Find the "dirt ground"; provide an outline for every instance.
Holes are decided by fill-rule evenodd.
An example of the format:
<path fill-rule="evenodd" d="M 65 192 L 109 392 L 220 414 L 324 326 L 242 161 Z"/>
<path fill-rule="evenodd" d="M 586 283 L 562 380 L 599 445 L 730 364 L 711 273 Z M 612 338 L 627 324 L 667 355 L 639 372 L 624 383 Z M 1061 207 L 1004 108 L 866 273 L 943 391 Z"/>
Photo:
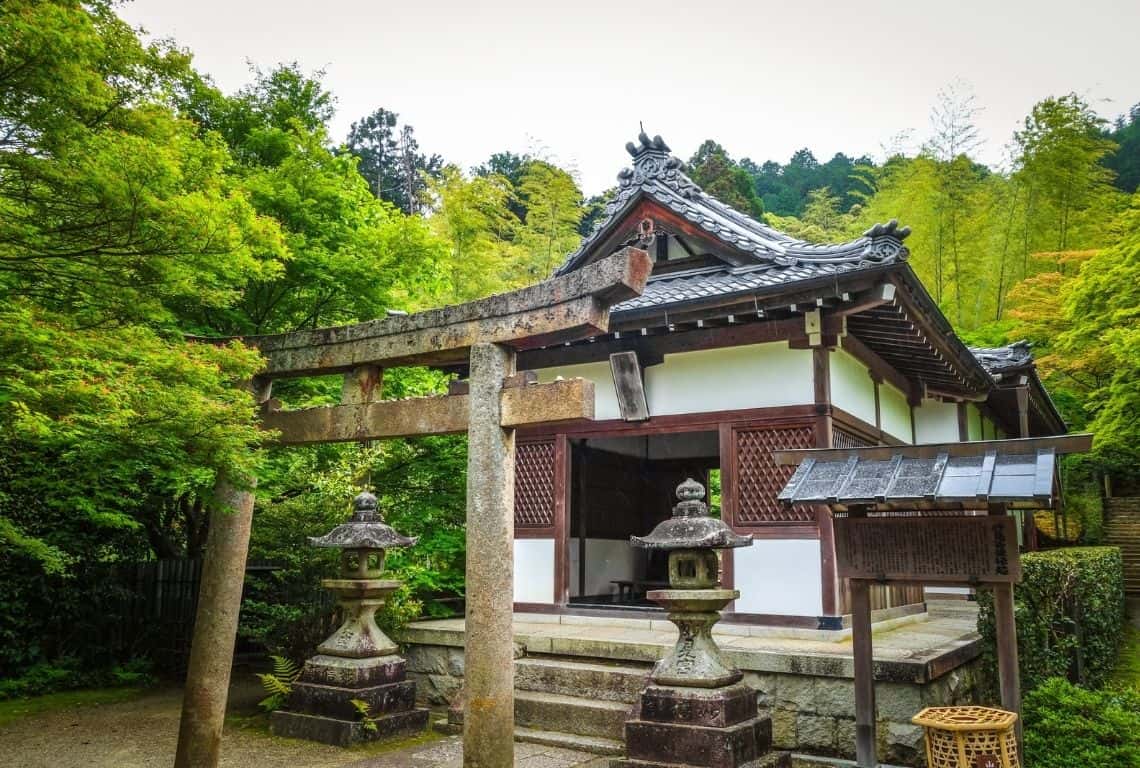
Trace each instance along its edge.
<path fill-rule="evenodd" d="M 182 690 L 166 687 L 107 702 L 63 706 L 9 719 L 0 726 L 0 765 L 15 768 L 170 768 L 176 745 Z M 447 768 L 460 765 L 461 746 L 458 737 L 441 738 L 431 735 L 399 743 L 373 744 L 347 750 L 300 740 L 277 738 L 268 733 L 267 718 L 259 713 L 256 704 L 262 695 L 255 680 L 238 680 L 231 690 L 230 707 L 223 739 L 222 764 L 224 768 Z M 593 756 L 565 750 L 519 744 L 516 748 L 516 765 L 520 768 L 592 768 L 606 764 Z"/>

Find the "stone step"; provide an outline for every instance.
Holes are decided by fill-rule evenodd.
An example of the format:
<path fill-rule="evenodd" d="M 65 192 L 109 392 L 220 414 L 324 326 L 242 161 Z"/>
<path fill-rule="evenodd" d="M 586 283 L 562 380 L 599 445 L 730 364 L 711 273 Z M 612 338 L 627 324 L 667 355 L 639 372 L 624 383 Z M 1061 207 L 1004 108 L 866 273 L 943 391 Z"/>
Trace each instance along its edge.
<path fill-rule="evenodd" d="M 523 727 L 618 740 L 623 739 L 625 722 L 630 717 L 632 706 L 624 702 L 618 702 L 580 698 L 561 694 L 517 690 L 515 698 L 515 710 L 516 724 Z"/>
<path fill-rule="evenodd" d="M 648 682 L 651 667 L 576 661 L 550 657 L 525 657 L 515 662 L 515 690 L 557 694 L 633 704 Z"/>
<path fill-rule="evenodd" d="M 574 734 L 523 727 L 515 727 L 515 741 L 574 750 L 605 756 L 619 756 L 624 754 L 624 744 L 622 740 Z"/>
<path fill-rule="evenodd" d="M 979 607 L 977 602 L 966 600 L 935 600 L 926 600 L 928 616 L 936 617 L 949 617 L 967 619 L 976 619 L 979 611 Z"/>

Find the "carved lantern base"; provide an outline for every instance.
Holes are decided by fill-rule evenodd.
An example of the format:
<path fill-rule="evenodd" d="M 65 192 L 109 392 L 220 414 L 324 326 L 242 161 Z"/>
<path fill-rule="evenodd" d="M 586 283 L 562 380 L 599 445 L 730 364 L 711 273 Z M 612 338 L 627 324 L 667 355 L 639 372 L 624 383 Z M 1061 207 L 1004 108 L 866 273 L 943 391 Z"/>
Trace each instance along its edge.
<path fill-rule="evenodd" d="M 322 584 L 338 595 L 345 617 L 339 629 L 318 647 L 318 654 L 307 661 L 288 699 L 287 709 L 274 712 L 271 717 L 271 731 L 277 735 L 307 739 L 339 746 L 423 731 L 428 723 L 429 709 L 415 709 L 416 683 L 406 679 L 406 661 L 396 654 L 397 646 L 375 624 L 375 614 L 390 593 L 399 587 L 399 581 L 372 579 L 328 579 Z M 361 712 L 354 700 L 363 701 L 367 706 L 367 712 Z"/>
<path fill-rule="evenodd" d="M 657 662 L 651 677 L 654 683 L 665 685 L 711 688 L 729 685 L 740 681 L 742 674 L 724 659 L 711 634 L 712 626 L 721 619 L 719 610 L 741 595 L 738 590 L 719 589 L 665 589 L 648 592 L 647 597 L 668 610 L 667 618 L 678 627 L 679 635 L 675 646 L 667 657 Z"/>
<path fill-rule="evenodd" d="M 643 691 L 635 718 L 625 724 L 626 758 L 612 761 L 613 768 L 790 768 L 790 754 L 771 752 L 772 730 L 770 718 L 757 716 L 757 692 L 746 685 L 740 683 L 711 689 L 650 685 Z"/>

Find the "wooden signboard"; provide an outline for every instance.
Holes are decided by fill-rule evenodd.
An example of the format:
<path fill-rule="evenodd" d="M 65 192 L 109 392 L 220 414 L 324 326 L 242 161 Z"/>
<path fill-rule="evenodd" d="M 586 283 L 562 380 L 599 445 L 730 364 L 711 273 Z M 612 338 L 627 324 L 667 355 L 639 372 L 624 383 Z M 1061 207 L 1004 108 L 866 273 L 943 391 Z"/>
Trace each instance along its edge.
<path fill-rule="evenodd" d="M 879 517 L 835 518 L 834 527 L 838 576 L 846 578 L 907 582 L 968 585 L 990 583 L 1018 583 L 1021 578 L 1015 518 L 1007 516 L 979 516 L 975 517 Z"/>
<path fill-rule="evenodd" d="M 990 754 L 986 754 L 984 755 L 978 755 L 974 761 L 974 768 L 1002 768 L 998 756 Z"/>

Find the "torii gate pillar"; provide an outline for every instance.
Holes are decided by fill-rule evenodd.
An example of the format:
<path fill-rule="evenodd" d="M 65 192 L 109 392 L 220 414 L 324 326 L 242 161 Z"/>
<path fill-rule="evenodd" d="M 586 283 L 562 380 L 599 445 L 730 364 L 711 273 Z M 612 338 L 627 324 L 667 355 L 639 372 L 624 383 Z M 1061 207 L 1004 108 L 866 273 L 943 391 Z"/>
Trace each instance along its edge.
<path fill-rule="evenodd" d="M 465 672 L 466 711 L 464 719 L 464 768 L 510 768 L 514 765 L 513 636 L 513 532 L 515 429 L 501 427 L 501 395 L 504 379 L 515 372 L 515 352 L 506 347 L 482 342 L 472 346 L 470 353 L 470 384 L 471 404 L 468 433 L 468 471 L 467 482 Z"/>

